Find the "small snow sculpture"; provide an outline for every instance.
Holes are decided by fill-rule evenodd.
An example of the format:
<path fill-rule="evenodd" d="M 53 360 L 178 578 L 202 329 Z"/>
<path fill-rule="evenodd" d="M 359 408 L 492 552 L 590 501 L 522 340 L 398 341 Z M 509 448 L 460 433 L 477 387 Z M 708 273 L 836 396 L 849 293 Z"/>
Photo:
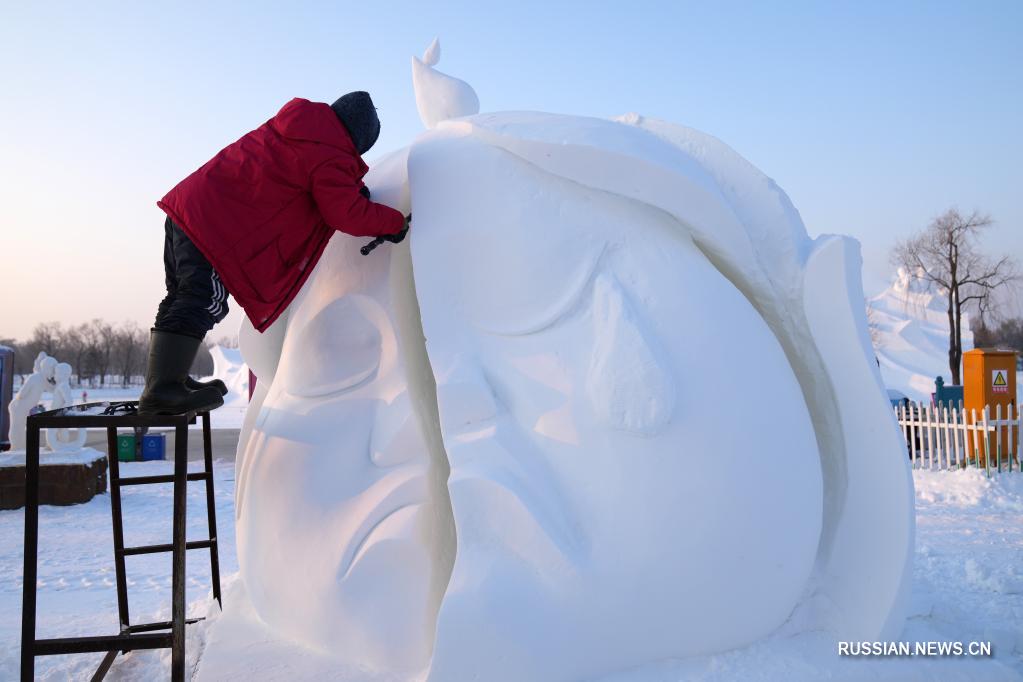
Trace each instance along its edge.
<path fill-rule="evenodd" d="M 440 58 L 440 48 L 439 39 L 435 39 L 425 52 L 422 60 L 413 56 L 413 81 L 418 111 L 425 126 L 430 130 L 443 120 L 477 114 L 480 108 L 479 99 L 473 88 L 466 82 L 443 73 L 434 68 Z"/>
<path fill-rule="evenodd" d="M 27 418 L 34 407 L 40 403 L 44 392 L 52 390 L 52 386 L 57 360 L 41 352 L 37 357 L 34 363 L 34 372 L 27 379 L 9 405 L 10 425 L 10 440 L 12 450 L 24 450 L 26 446 L 26 430 Z"/>
<path fill-rule="evenodd" d="M 78 451 L 84 446 L 88 432 L 84 429 L 48 429 L 46 433 L 48 447 L 54 451 Z M 72 373 L 72 367 L 67 363 L 60 363 L 55 366 L 54 373 L 54 379 L 55 385 L 50 406 L 50 411 L 73 404 L 69 380 Z"/>

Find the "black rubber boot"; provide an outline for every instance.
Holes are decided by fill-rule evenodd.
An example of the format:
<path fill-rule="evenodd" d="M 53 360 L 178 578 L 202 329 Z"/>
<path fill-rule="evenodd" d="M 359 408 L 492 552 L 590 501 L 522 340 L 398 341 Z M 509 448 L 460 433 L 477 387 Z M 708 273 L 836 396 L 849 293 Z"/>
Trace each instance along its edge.
<path fill-rule="evenodd" d="M 194 379 L 190 376 L 188 376 L 185 381 L 185 386 L 190 390 L 195 391 L 204 388 L 215 388 L 222 396 L 226 396 L 228 392 L 226 385 L 221 379 L 214 379 L 204 382 Z"/>
<path fill-rule="evenodd" d="M 189 411 L 215 409 L 223 404 L 223 398 L 215 388 L 205 388 L 191 392 L 184 384 L 201 340 L 190 336 L 154 330 L 151 334 L 145 387 L 139 401 L 139 414 L 178 414 Z"/>

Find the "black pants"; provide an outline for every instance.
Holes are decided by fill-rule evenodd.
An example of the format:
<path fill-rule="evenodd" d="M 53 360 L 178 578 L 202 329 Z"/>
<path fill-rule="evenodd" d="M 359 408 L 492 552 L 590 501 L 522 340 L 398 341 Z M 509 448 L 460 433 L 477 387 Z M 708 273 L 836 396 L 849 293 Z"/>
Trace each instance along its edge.
<path fill-rule="evenodd" d="M 208 331 L 228 314 L 227 292 L 211 265 L 178 225 L 168 217 L 165 222 L 164 264 L 167 294 L 159 305 L 153 330 L 182 334 L 203 339 Z"/>

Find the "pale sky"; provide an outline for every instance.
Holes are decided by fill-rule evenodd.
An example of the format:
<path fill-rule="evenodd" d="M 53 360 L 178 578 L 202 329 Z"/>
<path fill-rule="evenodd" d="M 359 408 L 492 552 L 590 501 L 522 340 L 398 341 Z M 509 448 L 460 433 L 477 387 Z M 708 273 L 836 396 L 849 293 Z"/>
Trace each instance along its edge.
<path fill-rule="evenodd" d="M 114 322 L 131 319 L 148 329 L 163 291 L 163 215 L 154 202 L 226 144 L 265 121 L 293 96 L 329 102 L 349 90 L 368 89 L 379 107 L 383 132 L 369 159 L 411 142 L 422 129 L 414 104 L 409 61 L 439 35 L 443 46 L 439 69 L 468 81 L 478 91 L 483 111 L 526 109 L 609 117 L 633 111 L 687 125 L 719 137 L 778 182 L 792 198 L 810 232 L 851 234 L 863 243 L 867 294 L 882 288 L 890 274 L 887 255 L 895 239 L 909 235 L 950 206 L 987 211 L 997 221 L 984 243 L 991 254 L 1011 253 L 1023 261 L 1023 131 L 1023 2 L 902 2 L 612 3 L 527 1 L 513 2 L 341 2 L 5 3 L 0 33 L 0 337 L 26 338 L 42 320 L 75 324 L 98 316 Z M 241 319 L 236 307 L 212 336 L 233 335 Z"/>

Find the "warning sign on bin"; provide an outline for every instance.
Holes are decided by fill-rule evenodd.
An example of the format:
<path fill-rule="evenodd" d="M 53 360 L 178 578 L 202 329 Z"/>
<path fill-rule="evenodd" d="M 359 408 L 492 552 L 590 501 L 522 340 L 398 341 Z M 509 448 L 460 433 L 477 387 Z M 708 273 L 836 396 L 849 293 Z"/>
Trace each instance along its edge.
<path fill-rule="evenodd" d="M 1008 382 L 1007 371 L 1003 369 L 992 370 L 992 391 L 995 393 L 1008 393 Z"/>

